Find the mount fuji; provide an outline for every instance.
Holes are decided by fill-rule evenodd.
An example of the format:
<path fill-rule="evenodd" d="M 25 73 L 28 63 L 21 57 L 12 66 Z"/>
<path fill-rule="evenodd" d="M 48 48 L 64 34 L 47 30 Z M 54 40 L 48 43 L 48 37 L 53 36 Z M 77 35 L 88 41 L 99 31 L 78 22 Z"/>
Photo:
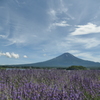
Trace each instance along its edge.
<path fill-rule="evenodd" d="M 78 58 L 73 55 L 69 53 L 65 53 L 61 55 L 52 59 L 42 62 L 34 63 L 30 64 L 26 64 L 23 66 L 27 66 L 40 67 L 68 67 L 74 65 L 88 67 L 100 67 L 100 63 L 91 61 L 85 60 Z"/>

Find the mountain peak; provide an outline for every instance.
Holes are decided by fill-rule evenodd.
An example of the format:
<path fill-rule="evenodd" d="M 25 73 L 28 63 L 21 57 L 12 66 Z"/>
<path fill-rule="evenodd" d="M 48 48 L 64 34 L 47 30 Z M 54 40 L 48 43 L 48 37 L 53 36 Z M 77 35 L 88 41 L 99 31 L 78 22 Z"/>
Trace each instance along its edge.
<path fill-rule="evenodd" d="M 73 55 L 67 52 L 68 53 L 64 53 L 61 55 L 59 56 L 70 57 L 75 57 Z"/>
<path fill-rule="evenodd" d="M 67 52 L 68 53 L 64 53 L 61 55 L 67 55 L 65 56 L 73 55 L 71 54 Z"/>

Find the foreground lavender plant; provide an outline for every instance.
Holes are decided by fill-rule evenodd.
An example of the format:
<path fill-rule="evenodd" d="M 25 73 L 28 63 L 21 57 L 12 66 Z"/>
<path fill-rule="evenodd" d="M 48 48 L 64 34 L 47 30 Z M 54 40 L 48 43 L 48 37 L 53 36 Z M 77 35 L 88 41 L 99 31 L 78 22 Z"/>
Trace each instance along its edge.
<path fill-rule="evenodd" d="M 33 70 L 0 70 L 0 100 L 100 100 L 100 71 L 98 70 L 92 71 L 94 70 L 76 71 L 59 70 L 53 69 L 48 70 L 44 69 L 35 69 Z"/>

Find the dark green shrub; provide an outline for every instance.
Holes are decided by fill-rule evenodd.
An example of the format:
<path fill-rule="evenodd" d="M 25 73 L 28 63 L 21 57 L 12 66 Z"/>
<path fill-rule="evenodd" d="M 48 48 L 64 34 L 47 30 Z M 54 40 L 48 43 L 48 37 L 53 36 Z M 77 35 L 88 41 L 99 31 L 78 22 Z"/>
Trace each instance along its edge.
<path fill-rule="evenodd" d="M 87 68 L 82 66 L 73 66 L 75 65 L 68 67 L 67 70 L 87 70 Z"/>

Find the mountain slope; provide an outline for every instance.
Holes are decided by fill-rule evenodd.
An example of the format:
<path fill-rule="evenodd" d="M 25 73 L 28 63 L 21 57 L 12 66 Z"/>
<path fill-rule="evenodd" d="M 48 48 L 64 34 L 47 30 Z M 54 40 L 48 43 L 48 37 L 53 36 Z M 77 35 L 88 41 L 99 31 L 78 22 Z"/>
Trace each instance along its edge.
<path fill-rule="evenodd" d="M 80 59 L 76 57 L 69 53 L 65 53 L 57 57 L 47 61 L 36 63 L 31 64 L 27 64 L 26 66 L 30 66 L 41 67 L 68 67 L 74 65 L 80 65 L 86 67 L 99 67 L 100 65 L 100 63 L 98 63 L 90 61 Z"/>

